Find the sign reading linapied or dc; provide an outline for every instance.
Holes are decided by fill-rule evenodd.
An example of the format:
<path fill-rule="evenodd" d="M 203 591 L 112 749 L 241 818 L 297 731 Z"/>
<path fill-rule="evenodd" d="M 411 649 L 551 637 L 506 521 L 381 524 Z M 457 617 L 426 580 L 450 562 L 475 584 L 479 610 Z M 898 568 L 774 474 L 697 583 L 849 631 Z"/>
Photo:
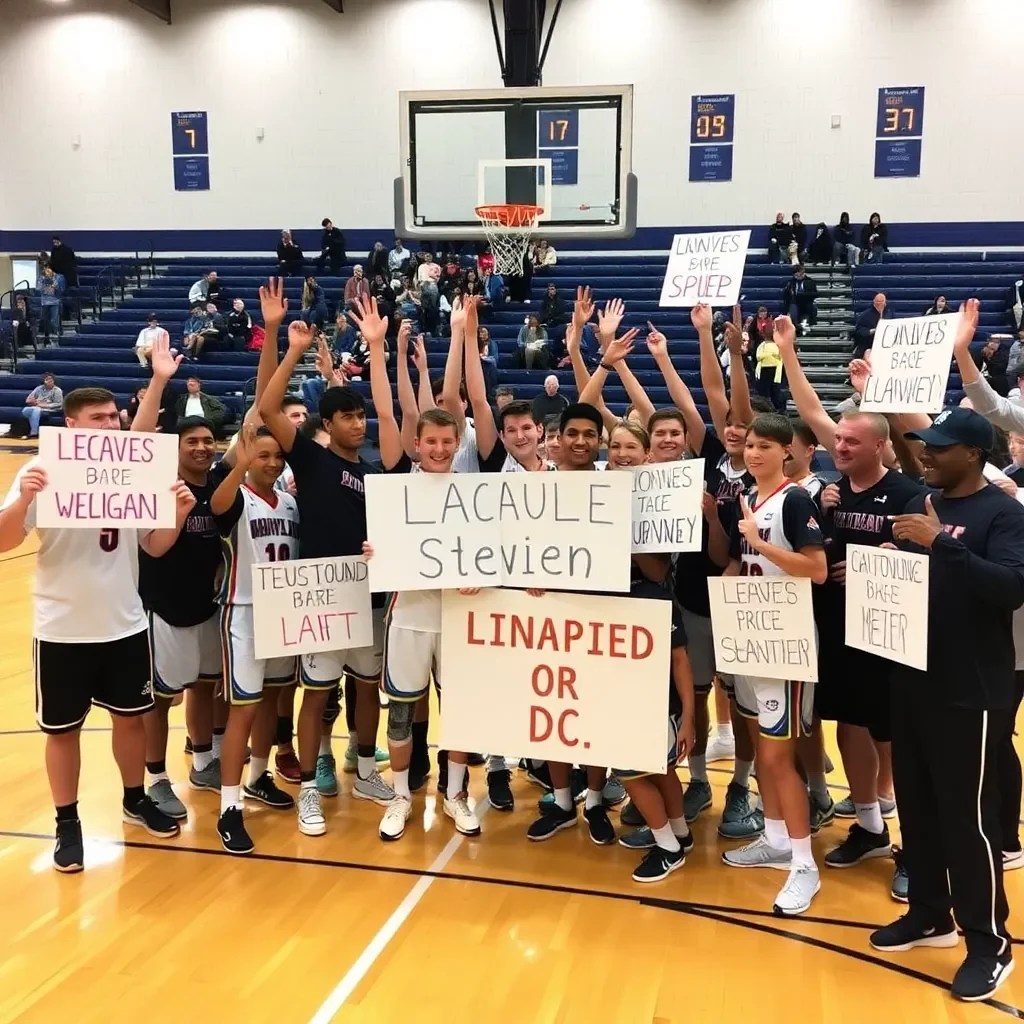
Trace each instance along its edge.
<path fill-rule="evenodd" d="M 735 95 L 731 94 L 711 95 L 695 95 L 691 97 L 691 145 L 702 144 L 728 144 L 734 142 L 734 127 Z"/>
<path fill-rule="evenodd" d="M 188 156 L 209 155 L 207 112 L 203 111 L 195 112 L 175 112 L 171 113 L 172 123 L 172 151 L 175 156 Z"/>

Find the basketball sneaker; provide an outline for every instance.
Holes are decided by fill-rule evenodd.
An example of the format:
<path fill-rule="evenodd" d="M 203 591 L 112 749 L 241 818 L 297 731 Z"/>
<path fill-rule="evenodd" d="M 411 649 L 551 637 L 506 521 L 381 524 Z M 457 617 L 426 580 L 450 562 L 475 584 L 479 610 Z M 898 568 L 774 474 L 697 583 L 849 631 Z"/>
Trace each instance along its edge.
<path fill-rule="evenodd" d="M 315 783 L 317 789 L 323 797 L 336 797 L 338 793 L 338 782 L 336 770 L 336 762 L 334 756 L 330 754 L 318 754 L 315 771 Z"/>
<path fill-rule="evenodd" d="M 244 790 L 245 795 L 262 803 L 274 809 L 289 810 L 294 806 L 294 799 L 290 794 L 282 790 L 274 783 L 273 778 L 269 771 L 265 771 L 262 775 L 250 784 L 245 785 Z"/>
<path fill-rule="evenodd" d="M 682 867 L 685 861 L 685 855 L 682 849 L 675 851 L 669 851 L 655 845 L 646 855 L 632 874 L 632 878 L 635 882 L 644 883 L 661 881 L 674 871 Z"/>
<path fill-rule="evenodd" d="M 1000 957 L 986 957 L 969 954 L 954 976 L 951 988 L 951 995 L 962 1001 L 980 1001 L 989 999 L 1011 974 L 1014 966 L 1010 949 Z"/>
<path fill-rule="evenodd" d="M 606 810 L 601 804 L 584 811 L 584 816 L 587 822 L 591 840 L 597 845 L 609 845 L 615 843 L 616 833 Z"/>
<path fill-rule="evenodd" d="M 733 735 L 723 736 L 717 733 L 708 742 L 705 755 L 705 760 L 707 764 L 735 759 L 735 739 Z"/>
<path fill-rule="evenodd" d="M 631 801 L 620 810 L 620 823 L 624 825 L 633 826 L 644 826 L 646 823 L 642 814 L 633 802 Z"/>
<path fill-rule="evenodd" d="M 344 757 L 343 768 L 345 774 L 355 774 L 358 769 L 358 750 L 357 746 L 353 744 L 349 744 L 346 749 Z M 389 752 L 378 747 L 375 750 L 375 767 L 379 770 L 387 767 L 390 763 L 390 756 Z"/>
<path fill-rule="evenodd" d="M 218 819 L 217 828 L 223 847 L 227 852 L 238 855 L 245 855 L 254 851 L 254 844 L 245 827 L 242 811 L 236 807 L 229 807 Z"/>
<path fill-rule="evenodd" d="M 761 868 L 765 867 L 789 871 L 792 866 L 792 852 L 777 849 L 771 846 L 765 836 L 761 834 L 752 842 L 738 849 L 725 851 L 721 857 L 727 865 L 739 868 Z"/>
<path fill-rule="evenodd" d="M 1015 851 L 1002 851 L 1003 868 L 1004 872 L 1016 870 L 1024 867 L 1024 850 L 1019 849 Z"/>
<path fill-rule="evenodd" d="M 303 785 L 300 791 L 297 806 L 297 819 L 300 832 L 309 836 L 318 836 L 326 833 L 326 821 L 323 813 L 320 794 L 314 785 L 310 786 Z"/>
<path fill-rule="evenodd" d="M 610 774 L 603 788 L 602 795 L 602 799 L 603 803 L 606 808 L 619 806 L 626 798 L 626 792 L 623 784 L 614 774 Z"/>
<path fill-rule="evenodd" d="M 397 794 L 389 804 L 379 826 L 379 835 L 382 840 L 389 841 L 396 841 L 403 836 L 407 822 L 412 812 L 412 803 L 410 798 Z"/>
<path fill-rule="evenodd" d="M 694 822 L 702 811 L 712 806 L 712 792 L 710 783 L 692 778 L 684 791 L 683 805 L 685 818 L 688 824 Z"/>
<path fill-rule="evenodd" d="M 373 801 L 381 806 L 388 806 L 395 797 L 395 793 L 391 786 L 383 780 L 378 771 L 374 770 L 365 779 L 358 776 L 353 786 L 352 795 L 357 798 Z"/>
<path fill-rule="evenodd" d="M 883 827 L 883 831 L 878 834 L 870 832 L 855 822 L 850 827 L 848 835 L 843 842 L 828 853 L 824 859 L 826 865 L 835 868 L 845 868 L 853 866 L 866 859 L 889 856 L 892 849 L 887 825 Z"/>
<path fill-rule="evenodd" d="M 84 847 L 80 819 L 57 821 L 56 832 L 56 844 L 54 850 L 53 859 L 54 869 L 62 873 L 76 873 L 82 871 L 84 867 Z"/>
<path fill-rule="evenodd" d="M 491 805 L 495 810 L 506 812 L 514 811 L 514 797 L 510 787 L 511 773 L 508 769 L 488 771 L 487 776 L 488 798 Z"/>
<path fill-rule="evenodd" d="M 955 925 L 950 916 L 935 924 L 930 924 L 912 911 L 889 925 L 874 931 L 869 937 L 870 945 L 875 949 L 886 952 L 903 952 L 919 947 L 951 948 L 958 945 L 959 939 Z"/>
<path fill-rule="evenodd" d="M 221 768 L 219 760 L 214 759 L 206 768 L 200 771 L 193 766 L 190 770 L 189 777 L 189 784 L 193 789 L 217 792 L 221 790 Z"/>
<path fill-rule="evenodd" d="M 169 780 L 163 779 L 153 783 L 146 793 L 162 812 L 172 818 L 179 820 L 187 818 L 187 811 L 184 805 L 176 795 Z"/>
<path fill-rule="evenodd" d="M 810 793 L 810 825 L 812 835 L 817 833 L 821 828 L 829 826 L 833 823 L 835 815 L 835 802 L 829 797 L 827 806 L 822 806 L 814 795 Z"/>
<path fill-rule="evenodd" d="M 176 821 L 158 809 L 152 800 L 147 794 L 132 807 L 123 806 L 123 819 L 124 823 L 139 825 L 152 835 L 159 838 L 172 838 L 180 835 L 180 828 Z"/>
<path fill-rule="evenodd" d="M 785 916 L 796 916 L 808 910 L 815 895 L 819 892 L 821 887 L 819 871 L 816 866 L 801 866 L 793 865 L 785 883 L 775 899 L 773 906 L 774 913 Z"/>
<path fill-rule="evenodd" d="M 457 831 L 464 835 L 475 836 L 482 832 L 478 818 L 470 808 L 466 796 L 460 795 L 452 799 L 445 798 L 443 806 L 443 810 L 446 815 L 453 819 Z"/>
<path fill-rule="evenodd" d="M 900 847 L 892 846 L 892 855 L 895 862 L 895 868 L 890 891 L 892 899 L 898 902 L 909 903 L 909 876 L 903 858 Z"/>
<path fill-rule="evenodd" d="M 576 826 L 578 822 L 578 817 L 575 806 L 567 810 L 562 810 L 557 804 L 553 803 L 541 809 L 540 816 L 528 828 L 526 837 L 532 841 L 543 841 L 549 839 L 559 831 Z"/>
<path fill-rule="evenodd" d="M 842 818 L 857 818 L 855 804 L 850 796 L 836 803 L 836 807 L 835 816 Z M 887 820 L 891 819 L 895 817 L 897 808 L 895 800 L 891 800 L 883 797 L 879 797 L 879 804 L 882 817 Z"/>
<path fill-rule="evenodd" d="M 301 782 L 301 771 L 298 759 L 293 750 L 283 752 L 279 751 L 275 754 L 275 774 L 285 781 L 296 785 Z"/>

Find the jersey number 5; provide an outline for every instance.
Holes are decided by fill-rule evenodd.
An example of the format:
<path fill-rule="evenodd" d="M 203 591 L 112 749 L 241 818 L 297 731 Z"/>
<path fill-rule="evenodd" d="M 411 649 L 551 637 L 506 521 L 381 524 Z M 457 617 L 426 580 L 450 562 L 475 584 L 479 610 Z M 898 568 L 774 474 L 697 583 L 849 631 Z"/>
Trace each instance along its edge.
<path fill-rule="evenodd" d="M 272 562 L 280 560 L 288 560 L 289 556 L 289 548 L 287 544 L 282 544 L 277 547 L 272 543 L 267 545 L 265 550 L 268 561 Z"/>
<path fill-rule="evenodd" d="M 119 529 L 105 529 L 100 531 L 99 543 L 102 550 L 108 552 L 112 552 L 117 549 L 119 542 Z"/>

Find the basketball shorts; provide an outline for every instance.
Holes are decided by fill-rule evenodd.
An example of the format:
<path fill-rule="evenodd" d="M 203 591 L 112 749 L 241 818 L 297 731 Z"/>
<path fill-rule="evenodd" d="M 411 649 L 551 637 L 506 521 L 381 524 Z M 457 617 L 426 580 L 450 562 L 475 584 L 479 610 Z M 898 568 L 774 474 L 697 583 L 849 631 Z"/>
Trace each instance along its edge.
<path fill-rule="evenodd" d="M 222 657 L 220 637 L 220 612 L 216 613 L 203 623 L 187 627 L 176 627 L 167 623 L 156 614 L 149 612 L 149 640 L 153 666 L 153 686 L 155 695 L 171 698 L 198 681 L 215 682 L 222 678 Z"/>
<path fill-rule="evenodd" d="M 365 647 L 300 655 L 300 680 L 303 687 L 309 689 L 330 690 L 347 672 L 359 681 L 376 685 L 380 683 L 383 661 L 384 625 L 385 608 L 373 608 L 372 613 L 374 643 L 370 646 Z"/>
<path fill-rule="evenodd" d="M 840 634 L 828 635 L 823 632 L 819 648 L 819 682 L 816 687 L 816 711 L 819 718 L 842 724 L 867 728 L 875 742 L 887 742 L 891 740 L 891 692 L 890 675 L 892 663 L 869 653 L 846 646 Z"/>
<path fill-rule="evenodd" d="M 257 703 L 262 700 L 264 688 L 285 686 L 296 682 L 296 657 L 290 656 L 257 660 L 254 648 L 253 610 L 251 605 L 224 605 L 220 614 L 220 626 L 226 695 L 230 704 L 243 705 Z"/>
<path fill-rule="evenodd" d="M 33 642 L 36 718 L 41 731 L 52 734 L 71 732 L 82 726 L 92 705 L 100 707 L 115 715 L 127 717 L 141 715 L 153 708 L 152 669 L 147 632 L 143 630 L 135 634 L 115 640 L 93 643 L 61 643 L 39 640 Z"/>
<path fill-rule="evenodd" d="M 687 641 L 687 652 L 692 670 L 695 693 L 706 694 L 712 690 L 715 671 L 715 658 L 711 619 L 681 608 L 681 613 Z"/>
<path fill-rule="evenodd" d="M 681 723 L 681 716 L 669 714 L 667 721 L 667 748 L 666 771 L 671 771 L 675 768 L 677 761 L 676 753 L 677 749 L 678 734 Z M 613 769 L 613 773 L 621 781 L 625 782 L 650 776 L 654 773 L 629 770 Z"/>
<path fill-rule="evenodd" d="M 758 720 L 761 736 L 772 739 L 789 739 L 810 734 L 813 724 L 815 684 L 811 682 L 783 680 L 736 675 L 735 680 L 735 696 L 737 708 L 744 717 Z"/>
<path fill-rule="evenodd" d="M 409 702 L 418 700 L 428 692 L 432 675 L 440 693 L 439 667 L 441 655 L 441 633 L 416 630 L 389 625 L 386 632 L 386 646 L 383 677 L 383 687 L 390 700 Z"/>

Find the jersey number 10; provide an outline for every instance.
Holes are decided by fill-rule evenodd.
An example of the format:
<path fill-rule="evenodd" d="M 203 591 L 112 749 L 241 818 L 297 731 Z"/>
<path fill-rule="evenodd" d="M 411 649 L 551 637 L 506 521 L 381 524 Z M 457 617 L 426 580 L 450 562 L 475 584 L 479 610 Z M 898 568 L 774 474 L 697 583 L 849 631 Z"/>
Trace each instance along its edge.
<path fill-rule="evenodd" d="M 289 556 L 289 548 L 287 544 L 282 544 L 276 547 L 272 543 L 267 545 L 265 550 L 267 561 L 272 562 L 282 560 L 288 560 Z"/>

